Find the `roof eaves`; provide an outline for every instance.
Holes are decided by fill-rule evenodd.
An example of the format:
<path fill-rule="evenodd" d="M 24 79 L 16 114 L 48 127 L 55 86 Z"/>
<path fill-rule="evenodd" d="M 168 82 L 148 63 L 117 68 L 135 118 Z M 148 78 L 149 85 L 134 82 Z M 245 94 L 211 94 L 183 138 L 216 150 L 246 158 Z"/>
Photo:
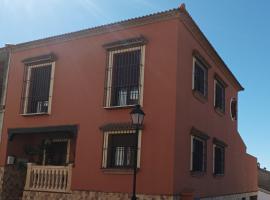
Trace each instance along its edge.
<path fill-rule="evenodd" d="M 83 37 L 89 37 L 87 36 L 97 35 L 109 32 L 111 32 L 127 28 L 128 27 L 141 25 L 146 24 L 160 20 L 166 19 L 174 17 L 182 16 L 182 20 L 185 25 L 185 17 L 187 17 L 202 38 L 210 48 L 218 59 L 222 66 L 232 79 L 234 83 L 238 86 L 238 90 L 245 90 L 222 59 L 218 54 L 215 49 L 208 40 L 199 28 L 195 21 L 192 18 L 186 10 L 183 3 L 179 8 L 177 8 L 165 11 L 155 13 L 147 15 L 141 17 L 137 17 L 117 22 L 99 26 L 94 27 L 74 32 L 67 33 L 59 35 L 22 43 L 15 45 L 9 46 L 15 51 L 21 50 L 29 48 L 33 48 L 45 45 L 49 43 L 57 43 L 75 39 Z M 0 51 L 5 48 L 0 48 Z"/>
<path fill-rule="evenodd" d="M 179 7 L 180 15 L 180 19 L 183 23 L 188 28 L 190 32 L 194 34 L 194 36 L 197 32 L 201 38 L 202 42 L 206 44 L 202 45 L 203 46 L 209 46 L 210 51 L 214 52 L 213 53 L 213 56 L 215 56 L 219 62 L 220 62 L 227 74 L 231 77 L 232 81 L 236 84 L 237 88 L 239 91 L 243 91 L 244 89 L 244 88 L 237 79 L 226 64 L 223 60 L 219 55 L 213 46 L 206 37 L 200 29 L 199 27 L 193 19 L 185 8 L 185 5 L 183 4 Z"/>
<path fill-rule="evenodd" d="M 45 45 L 49 43 L 57 43 L 75 39 L 85 37 L 102 34 L 105 33 L 112 32 L 124 29 L 128 27 L 137 26 L 146 24 L 162 20 L 170 19 L 174 17 L 178 17 L 179 11 L 179 9 L 175 8 L 177 9 L 173 9 L 165 11 L 155 13 L 139 17 L 137 17 L 121 21 L 103 25 L 90 28 L 78 31 L 63 34 L 45 38 L 17 44 L 12 47 L 13 50 L 16 51 L 25 49 L 29 48 L 33 48 Z"/>

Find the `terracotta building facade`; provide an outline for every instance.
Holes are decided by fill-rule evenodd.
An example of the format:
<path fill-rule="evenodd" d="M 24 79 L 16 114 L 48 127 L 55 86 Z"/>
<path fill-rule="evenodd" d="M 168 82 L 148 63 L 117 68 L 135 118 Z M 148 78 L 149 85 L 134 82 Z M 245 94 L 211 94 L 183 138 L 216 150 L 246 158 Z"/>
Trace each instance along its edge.
<path fill-rule="evenodd" d="M 7 93 L 5 103 L 5 114 L 2 132 L 0 152 L 0 161 L 2 181 L 1 196 L 12 200 L 10 192 L 22 199 L 129 199 L 132 187 L 133 145 L 138 141 L 137 169 L 137 191 L 139 199 L 256 199 L 257 191 L 257 169 L 256 158 L 246 153 L 246 147 L 237 130 L 237 114 L 238 94 L 243 88 L 216 52 L 182 5 L 180 8 L 76 32 L 15 45 L 11 47 Z M 146 114 L 143 127 L 140 129 L 138 137 L 134 137 L 134 128 L 130 123 L 130 110 L 139 103 Z M 11 176 L 17 176 L 16 183 L 17 193 L 12 185 Z"/>
<path fill-rule="evenodd" d="M 7 45 L 7 47 L 0 49 L 0 136 L 1 134 L 1 133 L 3 122 L 5 108 L 4 104 L 5 100 L 5 96 L 6 92 L 8 68 L 9 58 L 9 53 L 10 49 Z"/>

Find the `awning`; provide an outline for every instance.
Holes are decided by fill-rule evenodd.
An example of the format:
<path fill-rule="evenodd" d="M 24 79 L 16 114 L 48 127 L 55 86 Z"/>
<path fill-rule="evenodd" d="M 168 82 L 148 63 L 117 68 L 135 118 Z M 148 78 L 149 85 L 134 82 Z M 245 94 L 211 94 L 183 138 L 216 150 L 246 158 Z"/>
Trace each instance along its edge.
<path fill-rule="evenodd" d="M 59 126 L 53 126 L 41 127 L 23 128 L 14 128 L 8 129 L 8 138 L 11 142 L 15 135 L 22 135 L 39 134 L 46 134 L 50 135 L 51 134 L 63 134 L 66 136 L 71 138 L 76 136 L 78 130 L 78 126 L 76 125 L 63 125 Z"/>
<path fill-rule="evenodd" d="M 131 130 L 135 130 L 136 128 L 136 126 L 130 123 L 109 123 L 102 125 L 100 128 L 100 130 L 104 131 L 102 132 L 111 131 L 116 131 Z M 143 126 L 139 126 L 139 129 L 143 129 Z"/>
<path fill-rule="evenodd" d="M 34 57 L 27 58 L 21 61 L 26 65 L 34 65 L 42 63 L 54 62 L 57 59 L 55 54 L 51 53 L 50 54 L 42 55 L 41 55 Z"/>
<path fill-rule="evenodd" d="M 121 48 L 125 48 L 135 46 L 143 45 L 147 43 L 148 42 L 146 38 L 142 36 L 134 38 L 130 38 L 123 40 L 121 40 L 105 44 L 102 46 L 108 50 L 111 50 Z"/>

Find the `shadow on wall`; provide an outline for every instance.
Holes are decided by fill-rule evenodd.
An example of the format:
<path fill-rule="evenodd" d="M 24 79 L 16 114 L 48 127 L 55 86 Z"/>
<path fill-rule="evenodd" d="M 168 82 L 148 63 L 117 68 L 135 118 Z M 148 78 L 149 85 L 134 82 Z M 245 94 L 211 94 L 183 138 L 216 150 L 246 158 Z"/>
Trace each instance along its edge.
<path fill-rule="evenodd" d="M 26 176 L 26 168 L 19 167 L 14 165 L 10 165 L 3 167 L 0 168 L 0 199 L 3 200 L 20 200 L 22 199 L 25 182 Z"/>

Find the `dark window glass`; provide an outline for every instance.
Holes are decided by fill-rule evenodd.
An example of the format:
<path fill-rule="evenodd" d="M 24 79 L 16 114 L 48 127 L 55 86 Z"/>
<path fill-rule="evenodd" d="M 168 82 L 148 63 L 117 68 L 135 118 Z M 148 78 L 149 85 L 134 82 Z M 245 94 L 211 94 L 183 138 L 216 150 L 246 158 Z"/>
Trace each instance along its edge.
<path fill-rule="evenodd" d="M 202 64 L 197 61 L 195 62 L 194 71 L 194 90 L 197 91 L 203 95 L 206 96 L 207 92 L 207 69 Z"/>
<path fill-rule="evenodd" d="M 217 80 L 216 79 L 215 90 L 215 108 L 217 108 L 223 112 L 225 112 L 225 87 Z"/>
<path fill-rule="evenodd" d="M 215 146 L 214 149 L 214 174 L 215 174 L 219 175 L 224 174 L 224 166 L 225 162 L 224 164 L 225 156 L 225 151 L 224 147 L 219 146 Z"/>
<path fill-rule="evenodd" d="M 107 167 L 110 168 L 132 168 L 133 166 L 134 160 L 134 156 L 136 143 L 136 139 L 137 139 L 135 134 L 110 134 L 109 137 L 108 142 L 107 163 Z"/>
<path fill-rule="evenodd" d="M 29 83 L 28 94 L 26 95 L 27 107 L 27 113 L 44 113 L 48 112 L 49 96 L 50 87 L 51 73 L 51 65 L 40 67 L 35 67 L 30 70 L 30 78 Z"/>
<path fill-rule="evenodd" d="M 250 200 L 257 200 L 257 195 L 253 195 L 255 196 L 250 196 Z"/>
<path fill-rule="evenodd" d="M 231 115 L 232 119 L 237 120 L 237 103 L 236 99 L 232 99 L 231 104 Z"/>
<path fill-rule="evenodd" d="M 204 162 L 205 164 L 205 141 L 202 140 L 197 138 L 193 138 L 193 142 L 192 157 L 192 171 L 205 171 Z"/>
<path fill-rule="evenodd" d="M 59 166 L 64 165 L 66 164 L 67 154 L 67 141 L 63 141 L 65 142 L 53 142 L 49 144 L 45 145 L 45 165 L 57 165 Z"/>
<path fill-rule="evenodd" d="M 132 51 L 116 53 L 113 56 L 112 82 L 111 95 L 111 106 L 116 106 L 133 105 L 138 103 L 139 97 L 139 90 L 140 86 L 139 84 L 140 72 L 141 50 Z"/>

